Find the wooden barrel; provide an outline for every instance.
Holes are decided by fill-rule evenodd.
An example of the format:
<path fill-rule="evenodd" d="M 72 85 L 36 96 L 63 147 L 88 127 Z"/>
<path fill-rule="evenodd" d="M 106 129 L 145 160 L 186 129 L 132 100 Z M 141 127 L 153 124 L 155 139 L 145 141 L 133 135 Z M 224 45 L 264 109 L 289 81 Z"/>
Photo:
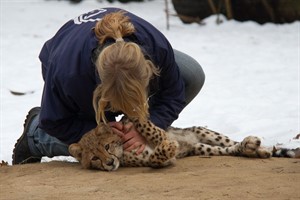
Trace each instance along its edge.
<path fill-rule="evenodd" d="M 255 21 L 261 24 L 269 22 L 278 23 L 284 23 L 296 21 L 300 21 L 300 0 L 231 0 L 226 2 L 230 4 L 230 12 L 235 20 L 242 21 L 246 21 L 250 20 Z M 228 11 L 225 9 L 229 7 L 226 6 L 224 0 L 172 0 L 173 6 L 179 17 L 184 23 L 190 23 L 196 21 L 192 18 L 197 18 L 201 20 L 215 13 L 209 3 L 209 1 L 213 3 L 217 11 L 222 14 L 228 17 Z"/>
<path fill-rule="evenodd" d="M 199 18 L 199 20 L 201 20 L 211 15 L 212 13 L 207 0 L 172 0 L 172 3 L 176 12 L 183 23 L 188 23 L 195 22 L 191 19 L 194 18 Z"/>
<path fill-rule="evenodd" d="M 300 21 L 300 1 L 298 0 L 280 0 L 279 2 L 278 0 L 278 5 L 276 6 L 275 13 L 277 13 L 277 19 L 278 23 L 283 23 L 296 21 Z"/>
<path fill-rule="evenodd" d="M 244 1 L 238 0 L 231 0 L 233 13 L 235 19 L 239 21 L 245 21 L 250 20 L 255 21 L 261 24 L 268 23 L 266 22 L 281 23 L 291 22 L 295 21 L 300 20 L 300 0 L 242 0 Z"/>

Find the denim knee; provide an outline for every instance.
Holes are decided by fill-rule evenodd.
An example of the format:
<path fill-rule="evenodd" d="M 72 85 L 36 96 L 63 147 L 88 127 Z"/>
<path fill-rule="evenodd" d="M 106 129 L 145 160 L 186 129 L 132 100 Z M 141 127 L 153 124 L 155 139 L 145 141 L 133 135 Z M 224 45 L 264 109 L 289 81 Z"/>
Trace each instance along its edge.
<path fill-rule="evenodd" d="M 197 95 L 203 86 L 205 81 L 205 75 L 203 70 L 201 66 L 195 59 L 188 55 L 179 51 L 174 49 L 175 60 L 180 70 L 181 76 L 183 77 L 185 85 L 186 104 L 189 104 Z"/>

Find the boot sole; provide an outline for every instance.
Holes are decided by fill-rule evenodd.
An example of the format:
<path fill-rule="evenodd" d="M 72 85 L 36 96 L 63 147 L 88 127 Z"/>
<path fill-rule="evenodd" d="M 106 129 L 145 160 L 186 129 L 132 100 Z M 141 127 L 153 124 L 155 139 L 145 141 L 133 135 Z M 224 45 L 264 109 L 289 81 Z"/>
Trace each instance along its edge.
<path fill-rule="evenodd" d="M 21 136 L 17 141 L 14 146 L 12 158 L 12 164 L 14 165 L 18 164 L 22 164 L 29 163 L 28 161 L 32 160 L 32 162 L 40 162 L 41 158 L 36 157 L 32 156 L 19 163 L 17 163 L 15 162 L 16 158 L 15 159 L 16 150 L 20 144 L 19 142 L 24 139 L 27 135 L 26 134 L 28 131 L 29 125 L 28 121 L 33 119 L 31 118 L 39 114 L 40 108 L 38 107 L 31 109 L 27 115 L 23 125 L 24 129 L 24 130 Z"/>

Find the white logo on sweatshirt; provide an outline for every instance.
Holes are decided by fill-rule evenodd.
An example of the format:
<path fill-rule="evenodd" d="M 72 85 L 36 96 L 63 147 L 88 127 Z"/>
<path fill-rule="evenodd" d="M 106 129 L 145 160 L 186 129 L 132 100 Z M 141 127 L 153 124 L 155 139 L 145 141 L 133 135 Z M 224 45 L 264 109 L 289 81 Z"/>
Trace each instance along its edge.
<path fill-rule="evenodd" d="M 100 14 L 101 13 L 103 13 L 107 11 L 106 9 L 99 9 L 92 11 L 81 15 L 73 19 L 74 23 L 78 25 L 82 24 L 83 23 L 99 21 L 102 19 L 96 16 Z"/>

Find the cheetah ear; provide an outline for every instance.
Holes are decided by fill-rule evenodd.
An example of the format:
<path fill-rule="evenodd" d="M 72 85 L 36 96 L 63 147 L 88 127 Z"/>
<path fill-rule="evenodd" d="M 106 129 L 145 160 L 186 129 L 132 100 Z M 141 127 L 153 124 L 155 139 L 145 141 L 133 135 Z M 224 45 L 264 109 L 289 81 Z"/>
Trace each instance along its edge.
<path fill-rule="evenodd" d="M 103 123 L 99 123 L 99 124 L 96 129 L 93 130 L 97 136 L 99 136 L 111 131 L 110 127 L 109 126 L 109 125 Z"/>
<path fill-rule="evenodd" d="M 70 145 L 68 149 L 70 154 L 79 161 L 81 161 L 82 157 L 82 150 L 81 146 L 77 143 L 74 143 Z"/>

